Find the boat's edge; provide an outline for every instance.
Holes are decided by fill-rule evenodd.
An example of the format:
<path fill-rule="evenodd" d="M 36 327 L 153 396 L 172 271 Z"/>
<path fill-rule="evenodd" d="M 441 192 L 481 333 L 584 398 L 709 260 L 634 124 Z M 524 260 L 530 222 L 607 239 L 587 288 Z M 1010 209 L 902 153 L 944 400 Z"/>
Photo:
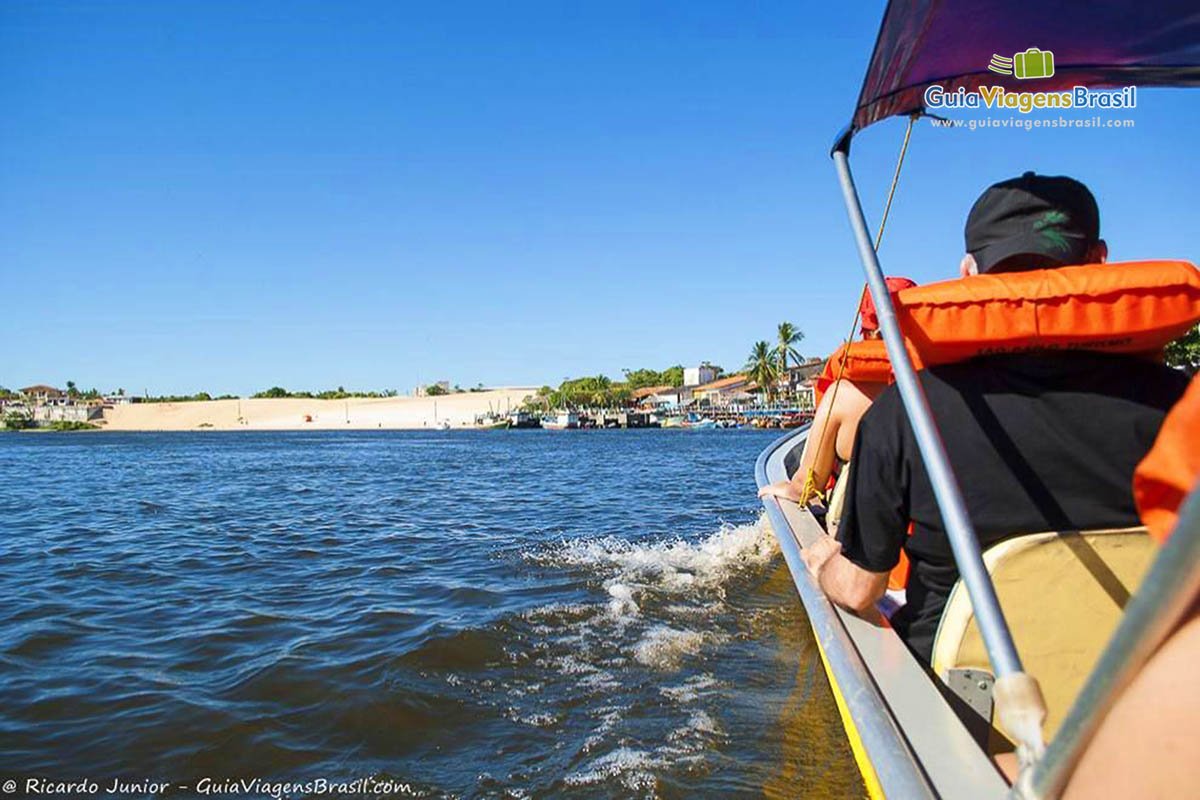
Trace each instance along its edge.
<path fill-rule="evenodd" d="M 869 796 L 876 798 L 964 797 L 1000 798 L 1006 796 L 1009 788 L 948 706 L 929 677 L 890 628 L 876 626 L 833 606 L 815 583 L 800 557 L 802 544 L 823 532 L 811 514 L 795 505 L 767 497 L 762 503 L 809 619 L 846 734 Z M 803 446 L 809 427 L 788 432 L 766 448 L 756 461 L 755 476 L 759 486 L 787 478 L 786 455 Z"/>

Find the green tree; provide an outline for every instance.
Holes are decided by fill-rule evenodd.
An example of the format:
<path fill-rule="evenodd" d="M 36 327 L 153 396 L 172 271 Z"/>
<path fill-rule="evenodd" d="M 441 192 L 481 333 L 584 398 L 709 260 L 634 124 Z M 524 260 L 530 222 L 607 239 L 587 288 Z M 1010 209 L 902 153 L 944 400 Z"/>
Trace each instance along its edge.
<path fill-rule="evenodd" d="M 768 341 L 760 341 L 755 343 L 744 369 L 749 378 L 760 385 L 766 393 L 768 401 L 773 399 L 778 373 L 777 363 L 773 349 Z"/>
<path fill-rule="evenodd" d="M 786 321 L 778 324 L 777 334 L 776 352 L 778 356 L 780 374 L 787 371 L 789 359 L 794 360 L 798 365 L 802 358 L 794 346 L 804 339 L 804 334 L 791 323 Z"/>
<path fill-rule="evenodd" d="M 626 382 L 631 389 L 637 389 L 662 385 L 663 379 L 663 374 L 655 370 L 647 368 L 641 368 L 634 370 L 623 370 L 625 376 Z"/>
<path fill-rule="evenodd" d="M 275 386 L 265 391 L 252 395 L 253 398 L 285 398 L 289 396 L 288 390 L 278 386 Z"/>
<path fill-rule="evenodd" d="M 28 415 L 15 411 L 11 411 L 4 415 L 3 421 L 4 427 L 10 430 L 20 430 L 29 426 L 33 423 Z"/>
<path fill-rule="evenodd" d="M 599 407 L 606 407 L 610 404 L 611 395 L 612 381 L 607 377 L 602 375 L 598 375 L 590 379 L 585 379 L 586 383 L 585 391 L 592 405 Z"/>
<path fill-rule="evenodd" d="M 75 382 L 69 380 L 66 384 L 68 397 L 74 398 L 78 395 L 78 391 Z"/>
<path fill-rule="evenodd" d="M 554 408 L 592 407 L 601 408 L 612 408 L 627 404 L 632 397 L 632 391 L 629 385 L 624 383 L 618 384 L 603 374 L 575 379 L 566 379 L 556 391 L 546 387 L 538 391 L 542 403 Z"/>
<path fill-rule="evenodd" d="M 425 392 L 427 396 L 439 396 L 448 394 L 448 392 L 445 388 L 438 384 L 433 384 L 428 386 L 427 385 Z"/>
<path fill-rule="evenodd" d="M 1195 375 L 1200 369 L 1200 325 L 1196 325 L 1181 337 L 1168 345 L 1165 350 L 1165 363 L 1169 366 L 1181 369 L 1191 375 Z"/>
<path fill-rule="evenodd" d="M 674 387 L 682 387 L 684 380 L 684 369 L 682 365 L 674 365 L 665 370 L 660 373 L 660 378 L 662 383 Z"/>

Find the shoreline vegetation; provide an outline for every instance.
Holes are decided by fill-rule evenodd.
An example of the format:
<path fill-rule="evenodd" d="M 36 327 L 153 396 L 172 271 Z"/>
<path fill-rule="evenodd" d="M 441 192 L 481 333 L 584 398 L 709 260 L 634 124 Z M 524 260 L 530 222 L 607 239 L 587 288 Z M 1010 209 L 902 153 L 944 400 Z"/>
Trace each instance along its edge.
<path fill-rule="evenodd" d="M 226 394 L 215 397 L 204 391 L 197 394 L 129 397 L 122 388 L 107 396 L 95 390 L 80 391 L 72 380 L 58 398 L 70 405 L 96 405 L 102 411 L 86 420 L 61 419 L 34 424 L 30 407 L 20 405 L 23 396 L 0 386 L 0 403 L 7 404 L 0 420 L 6 431 L 103 431 L 268 430 L 351 429 L 406 429 L 471 428 L 483 417 L 494 418 L 516 411 L 538 414 L 567 409 L 613 410 L 630 407 L 640 393 L 656 388 L 681 388 L 685 381 L 685 368 L 678 363 L 661 370 L 651 368 L 623 369 L 623 380 L 613 380 L 603 374 L 564 380 L 558 387 L 540 386 L 450 388 L 447 382 L 421 387 L 414 396 L 402 395 L 396 390 L 354 391 L 341 387 L 320 391 L 291 391 L 277 385 L 245 397 Z M 774 343 L 764 340 L 755 343 L 740 373 L 764 390 L 768 404 L 780 398 L 781 380 L 791 364 L 803 361 L 795 347 L 804 336 L 791 322 L 780 323 Z M 1194 373 L 1200 364 L 1200 325 L 1166 348 L 1165 363 Z M 722 367 L 705 362 L 701 367 L 711 370 L 717 380 L 730 376 Z"/>
<path fill-rule="evenodd" d="M 536 397 L 525 403 L 524 410 L 535 412 L 562 409 L 592 408 L 605 410 L 620 408 L 632 401 L 637 390 L 655 387 L 681 388 L 684 384 L 684 366 L 674 365 L 661 371 L 645 368 L 623 370 L 625 381 L 615 381 L 602 374 L 565 380 L 556 388 L 544 385 L 537 390 Z M 705 366 L 715 371 L 718 378 L 726 376 L 722 368 L 705 362 Z"/>
<path fill-rule="evenodd" d="M 621 382 L 601 374 L 565 380 L 556 388 L 527 386 L 488 389 L 480 385 L 465 389 L 445 381 L 418 388 L 410 397 L 395 390 L 349 391 L 342 386 L 324 391 L 291 390 L 276 385 L 245 398 L 227 394 L 215 397 L 204 391 L 195 394 L 131 397 L 122 388 L 107 396 L 95 389 L 80 391 L 73 380 L 67 382 L 66 392 L 47 386 L 28 387 L 17 393 L 0 387 L 0 400 L 8 404 L 3 418 L 5 429 L 143 431 L 367 429 L 469 429 L 518 411 L 535 414 L 569 410 L 626 410 L 638 401 L 637 393 L 659 388 L 683 388 L 687 371 L 681 363 L 659 370 L 650 368 L 624 369 Z M 789 360 L 801 361 L 793 346 L 804 337 L 790 322 L 779 325 L 779 341 L 773 348 L 762 341 L 755 346 L 755 354 L 770 353 L 767 363 L 752 356 L 744 371 L 760 382 L 769 401 L 777 394 L 773 384 L 786 372 Z M 44 410 L 42 403 L 73 408 L 85 407 L 87 420 L 54 420 L 33 412 Z M 711 377 L 698 381 L 705 384 L 728 376 L 722 367 L 704 362 L 698 371 Z"/>
<path fill-rule="evenodd" d="M 12 415 L 5 415 L 3 429 L 10 432 L 25 432 L 30 433 L 53 432 L 96 431 L 101 430 L 101 426 L 87 422 L 75 421 L 54 421 L 43 425 L 33 426 L 27 418 L 16 418 Z"/>

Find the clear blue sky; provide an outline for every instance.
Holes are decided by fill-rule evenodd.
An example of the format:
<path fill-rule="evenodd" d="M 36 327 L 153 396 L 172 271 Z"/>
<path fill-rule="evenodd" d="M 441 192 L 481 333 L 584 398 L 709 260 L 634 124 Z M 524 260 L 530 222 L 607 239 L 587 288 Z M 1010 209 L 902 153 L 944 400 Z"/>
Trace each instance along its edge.
<path fill-rule="evenodd" d="M 40 382 L 155 393 L 255 391 L 275 384 L 293 388 L 407 389 L 443 377 L 465 385 L 558 383 L 563 377 L 708 360 L 733 368 L 785 318 L 804 329 L 803 354 L 827 354 L 846 333 L 861 277 L 826 149 L 852 108 L 884 5 L 777 2 L 413 3 L 11 2 L 0 4 L 0 330 L 5 342 L 0 384 L 11 387 Z M 923 282 L 951 276 L 959 259 L 963 216 L 984 185 L 1029 170 L 1077 175 L 1095 189 L 1113 258 L 1196 257 L 1200 178 L 1196 152 L 1200 91 L 1141 91 L 1134 131 L 947 131 L 918 127 L 882 253 L 886 271 Z M 869 216 L 878 216 L 905 123 L 893 119 L 857 139 L 853 158 Z"/>

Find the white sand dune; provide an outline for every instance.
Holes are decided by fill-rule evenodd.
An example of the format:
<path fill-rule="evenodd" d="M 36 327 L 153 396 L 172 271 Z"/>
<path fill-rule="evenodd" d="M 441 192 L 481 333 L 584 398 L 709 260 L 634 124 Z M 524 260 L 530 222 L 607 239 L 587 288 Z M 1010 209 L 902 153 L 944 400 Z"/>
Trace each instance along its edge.
<path fill-rule="evenodd" d="M 130 431 L 207 430 L 419 429 L 432 429 L 445 420 L 454 428 L 472 427 L 476 415 L 495 410 L 501 413 L 519 407 L 526 398 L 536 393 L 535 387 L 515 387 L 470 393 L 458 393 L 436 397 L 352 398 L 344 400 L 287 399 L 243 399 L 200 402 L 136 404 L 105 409 L 101 429 Z"/>

